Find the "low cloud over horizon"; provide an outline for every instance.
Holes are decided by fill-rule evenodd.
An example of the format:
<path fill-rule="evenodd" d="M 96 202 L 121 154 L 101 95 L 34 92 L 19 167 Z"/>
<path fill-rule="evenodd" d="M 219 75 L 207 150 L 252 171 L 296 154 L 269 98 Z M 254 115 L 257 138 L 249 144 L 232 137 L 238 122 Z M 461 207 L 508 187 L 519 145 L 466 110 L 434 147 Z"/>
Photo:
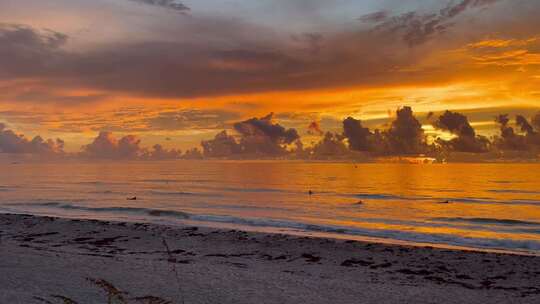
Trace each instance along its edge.
<path fill-rule="evenodd" d="M 372 129 L 364 126 L 361 120 L 350 117 L 343 119 L 341 131 L 324 131 L 315 121 L 305 127 L 306 138 L 314 137 L 318 139 L 308 144 L 297 129 L 283 126 L 275 120 L 273 112 L 261 118 L 253 118 L 234 123 L 231 131 L 223 130 L 212 139 L 202 140 L 200 144 L 190 148 L 183 152 L 179 149 L 167 148 L 158 143 L 149 148 L 143 145 L 142 140 L 135 135 L 125 135 L 117 138 L 112 132 L 102 131 L 89 143 L 82 146 L 79 152 L 69 153 L 64 151 L 64 140 L 43 139 L 39 135 L 30 140 L 23 135 L 8 129 L 6 125 L 0 123 L 0 153 L 40 155 L 45 158 L 130 160 L 216 159 L 255 159 L 259 158 L 322 159 L 332 160 L 347 159 L 365 159 L 375 157 L 400 156 L 425 156 L 444 161 L 450 155 L 463 153 L 479 156 L 478 161 L 485 155 L 488 160 L 504 159 L 506 154 L 510 152 L 512 158 L 538 159 L 540 155 L 540 111 L 530 118 L 519 114 L 512 120 L 507 113 L 492 117 L 499 127 L 499 133 L 489 138 L 478 134 L 467 117 L 460 113 L 447 110 L 438 114 L 431 112 L 423 119 L 416 116 L 411 107 L 406 106 L 396 110 L 394 119 L 383 125 L 383 129 Z M 442 133 L 426 133 L 427 126 Z"/>
<path fill-rule="evenodd" d="M 361 127 L 351 120 L 347 123 L 348 132 L 367 133 L 367 143 L 375 139 L 362 128 L 376 128 L 399 107 L 409 104 L 419 113 L 451 111 L 427 131 L 455 136 L 447 148 L 476 152 L 490 150 L 484 137 L 500 133 L 500 125 L 493 120 L 494 112 L 531 117 L 540 109 L 540 18 L 540 2 L 533 0 L 433 0 L 367 1 L 239 0 L 234 2 L 201 0 L 118 0 L 86 1 L 82 0 L 20 1 L 0 0 L 0 120 L 20 132 L 50 138 L 65 138 L 64 150 L 75 154 L 101 131 L 136 136 L 151 146 L 158 144 L 168 149 L 188 149 L 224 130 L 229 132 L 221 138 L 226 141 L 235 124 L 257 116 L 261 120 L 269 113 L 307 139 L 301 143 L 308 146 L 326 130 L 336 133 L 345 117 L 362 117 Z M 282 139 L 289 145 L 300 144 L 294 140 L 274 138 L 263 145 L 279 154 Z M 391 139 L 393 130 L 384 135 L 382 151 L 402 145 Z M 474 132 L 456 112 L 467 115 Z M 507 139 L 506 145 L 516 146 L 522 139 Z M 244 141 L 242 149 L 255 150 Z M 363 146 L 365 142 L 353 140 L 353 145 Z M 255 140 L 248 136 L 243 141 Z"/>

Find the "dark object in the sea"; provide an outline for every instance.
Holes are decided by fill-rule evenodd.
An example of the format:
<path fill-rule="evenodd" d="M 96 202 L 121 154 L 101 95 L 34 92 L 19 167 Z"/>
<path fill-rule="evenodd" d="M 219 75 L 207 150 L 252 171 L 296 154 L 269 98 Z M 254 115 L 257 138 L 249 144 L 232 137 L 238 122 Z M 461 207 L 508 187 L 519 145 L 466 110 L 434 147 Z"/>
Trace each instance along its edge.
<path fill-rule="evenodd" d="M 133 197 L 129 197 L 126 199 L 132 201 L 137 200 L 137 197 L 135 196 Z"/>
<path fill-rule="evenodd" d="M 310 196 L 314 194 L 312 190 L 309 190 L 308 193 Z"/>
<path fill-rule="evenodd" d="M 440 201 L 439 204 L 448 204 L 452 203 L 448 200 L 444 201 Z"/>
<path fill-rule="evenodd" d="M 360 200 L 356 202 L 355 205 L 362 205 L 365 203 L 361 200 Z"/>

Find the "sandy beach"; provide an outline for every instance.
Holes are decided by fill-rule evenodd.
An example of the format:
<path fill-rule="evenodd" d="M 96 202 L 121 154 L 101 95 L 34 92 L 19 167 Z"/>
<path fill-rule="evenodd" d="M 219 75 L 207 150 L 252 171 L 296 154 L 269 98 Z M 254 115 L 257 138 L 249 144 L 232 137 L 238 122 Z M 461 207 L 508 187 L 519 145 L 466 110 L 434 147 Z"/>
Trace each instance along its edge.
<path fill-rule="evenodd" d="M 0 218 L 1 243 L 0 250 L 0 303 L 71 303 L 68 298 L 78 303 L 106 303 L 109 296 L 111 303 L 540 303 L 540 257 L 496 253 L 472 252 L 422 247 L 413 247 L 350 241 L 247 232 L 200 227 L 170 227 L 150 224 L 64 219 L 23 215 L 2 214 Z"/>

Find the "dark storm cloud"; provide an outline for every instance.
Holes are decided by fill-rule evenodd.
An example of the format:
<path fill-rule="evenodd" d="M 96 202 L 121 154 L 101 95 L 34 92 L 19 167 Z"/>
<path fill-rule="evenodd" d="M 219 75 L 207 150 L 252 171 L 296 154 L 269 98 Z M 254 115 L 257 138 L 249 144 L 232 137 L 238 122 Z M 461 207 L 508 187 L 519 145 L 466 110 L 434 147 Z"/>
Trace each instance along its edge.
<path fill-rule="evenodd" d="M 60 139 L 54 140 L 50 139 L 44 140 L 41 136 L 37 136 L 30 140 L 23 135 L 17 134 L 11 130 L 7 129 L 5 124 L 0 123 L 0 153 L 27 154 L 35 154 L 43 156 L 59 156 L 64 154 L 64 141 Z"/>
<path fill-rule="evenodd" d="M 200 45 L 189 42 L 142 42 L 111 45 L 85 52 L 69 52 L 63 47 L 69 37 L 60 33 L 49 31 L 42 31 L 19 25 L 0 25 L 0 80 L 7 80 L 31 78 L 43 80 L 43 86 L 66 88 L 89 88 L 163 97 L 212 95 L 221 93 L 260 90 L 277 86 L 286 86 L 288 74 L 301 69 L 302 62 L 280 52 L 264 50 L 244 44 L 244 48 L 232 49 L 208 43 Z M 209 27 L 210 34 L 220 36 L 234 35 L 239 25 L 226 22 L 214 22 Z M 35 101 L 39 96 L 19 96 L 18 99 Z M 203 24 L 191 24 L 195 31 Z M 230 37 L 231 42 L 241 38 Z M 284 75 L 282 79 L 276 75 Z"/>
<path fill-rule="evenodd" d="M 531 125 L 523 115 L 517 115 L 516 118 L 516 124 L 520 127 L 522 132 L 526 133 L 528 135 L 534 135 L 535 133 L 533 126 Z"/>
<path fill-rule="evenodd" d="M 343 134 L 326 133 L 324 137 L 311 148 L 304 150 L 304 157 L 314 156 L 317 158 L 328 158 L 330 154 L 337 153 L 335 157 L 359 157 L 360 153 L 377 156 L 409 155 L 422 154 L 430 151 L 424 132 L 420 123 L 414 115 L 411 107 L 404 107 L 396 110 L 396 117 L 391 123 L 389 128 L 381 131 L 377 129 L 372 131 L 368 128 L 363 126 L 362 121 L 351 117 L 346 118 L 343 122 Z M 348 144 L 348 149 L 345 143 L 345 139 Z"/>
<path fill-rule="evenodd" d="M 264 156 L 278 156 L 287 154 L 286 147 L 299 141 L 300 137 L 296 129 L 290 128 L 288 129 L 273 121 L 273 112 L 268 115 L 260 118 L 252 118 L 244 121 L 238 122 L 233 125 L 235 130 L 239 135 L 238 142 L 234 137 L 229 135 L 224 131 L 216 135 L 213 140 L 204 141 L 201 143 L 206 157 L 233 157 L 241 155 L 246 155 L 251 157 L 255 155 Z"/>
<path fill-rule="evenodd" d="M 448 131 L 456 135 L 460 136 L 473 137 L 476 135 L 474 130 L 470 124 L 466 116 L 455 112 L 447 111 L 442 114 L 434 124 L 436 128 Z"/>
<path fill-rule="evenodd" d="M 505 150 L 527 151 L 529 148 L 526 141 L 526 137 L 522 135 L 516 133 L 513 128 L 509 125 L 510 119 L 507 114 L 501 114 L 496 117 L 495 120 L 500 126 L 500 137 L 496 138 L 494 142 L 498 149 Z"/>
<path fill-rule="evenodd" d="M 394 79 L 403 79 L 397 69 L 413 65 L 421 57 L 422 53 L 406 56 L 397 56 L 403 49 L 401 43 L 396 42 L 393 35 L 381 35 L 365 29 L 353 29 L 323 36 L 316 32 L 302 34 L 296 37 L 296 42 L 281 38 L 272 30 L 235 20 L 213 18 L 193 17 L 176 19 L 174 39 L 160 39 L 149 37 L 142 40 L 110 42 L 91 49 L 72 51 L 66 47 L 69 38 L 64 34 L 17 25 L 2 25 L 0 29 L 0 80 L 26 79 L 31 78 L 41 82 L 42 87 L 69 89 L 89 89 L 103 91 L 111 95 L 118 93 L 166 98 L 173 97 L 188 97 L 304 89 L 354 85 L 364 85 L 389 83 Z M 101 96 L 96 95 L 85 98 L 64 98 L 74 104 L 89 102 Z M 40 95 L 18 97 L 36 102 Z M 42 96 L 43 101 L 50 101 L 48 96 Z M 410 75 L 406 78 L 413 81 Z"/>
<path fill-rule="evenodd" d="M 246 49 L 228 50 L 212 50 L 205 46 L 195 46 L 179 42 L 153 42 L 119 46 L 109 49 L 99 50 L 84 56 L 72 54 L 64 54 L 65 61 L 61 65 L 53 66 L 45 72 L 51 76 L 46 81 L 55 82 L 62 82 L 66 85 L 74 87 L 89 87 L 112 92 L 125 92 L 150 96 L 167 97 L 185 96 L 189 97 L 258 91 L 262 91 L 277 87 L 291 86 L 292 78 L 287 76 L 302 69 L 306 63 L 281 53 Z M 77 76 L 71 74 L 78 70 Z"/>
<path fill-rule="evenodd" d="M 19 25 L 0 25 L 0 80 L 32 79 L 45 87 L 69 90 L 83 89 L 105 92 L 106 95 L 57 97 L 64 102 L 72 104 L 87 103 L 119 94 L 141 97 L 168 98 L 214 96 L 289 90 L 322 89 L 334 87 L 370 86 L 400 83 L 405 86 L 410 83 L 435 82 L 450 78 L 451 71 L 441 68 L 433 73 L 424 71 L 404 72 L 444 46 L 419 46 L 425 42 L 458 21 L 456 17 L 471 9 L 487 7 L 496 1 L 456 1 L 431 13 L 417 11 L 392 17 L 384 11 L 362 17 L 362 24 L 349 24 L 339 30 L 303 29 L 298 33 L 250 23 L 240 18 L 200 15 L 186 17 L 157 19 L 145 23 L 145 33 L 132 33 L 137 38 L 129 37 L 101 42 L 99 36 L 82 38 L 73 33 L 71 38 L 57 32 L 41 30 Z M 321 8 L 336 6 L 328 1 L 284 1 L 283 5 L 295 7 L 300 15 L 305 10 L 319 12 Z M 28 100 L 36 103 L 50 101 L 54 96 L 35 94 L 31 96 L 20 96 L 16 99 L 0 96 L 2 100 Z M 471 39 L 485 37 L 486 28 L 467 32 Z M 172 1 L 141 1 L 152 5 L 171 6 Z M 92 44 L 79 49 L 72 46 L 88 38 Z M 406 48 L 406 44 L 418 46 L 412 53 Z M 444 38 L 450 44 L 458 35 Z M 366 29 L 366 22 L 372 25 L 374 29 Z"/>
<path fill-rule="evenodd" d="M 270 113 L 270 114 L 261 118 L 252 118 L 242 122 L 236 123 L 234 125 L 235 130 L 245 138 L 248 137 L 257 137 L 261 136 L 269 139 L 276 144 L 290 144 L 299 139 L 299 135 L 295 129 L 288 129 L 272 121 L 274 113 Z"/>
<path fill-rule="evenodd" d="M 516 132 L 514 128 L 510 126 L 510 120 L 509 115 L 503 114 L 496 117 L 496 121 L 500 126 L 500 136 L 494 139 L 494 145 L 502 150 L 527 151 L 533 151 L 540 152 L 540 125 L 538 125 L 538 119 L 540 116 L 540 112 L 532 117 L 529 122 L 526 117 L 517 114 L 515 123 L 520 129 L 521 133 Z"/>
<path fill-rule="evenodd" d="M 459 113 L 447 111 L 439 117 L 437 121 L 434 122 L 434 127 L 438 129 L 448 131 L 458 137 L 447 141 L 438 138 L 438 143 L 445 148 L 458 152 L 471 152 L 478 153 L 487 152 L 489 147 L 489 140 L 482 136 L 478 136 L 473 128 L 470 124 L 467 117 Z"/>
<path fill-rule="evenodd" d="M 352 151 L 368 152 L 375 155 L 397 155 L 420 154 L 428 152 L 428 147 L 422 126 L 414 115 L 411 107 L 406 106 L 397 110 L 395 119 L 391 122 L 390 127 L 386 130 L 381 131 L 377 130 L 372 131 L 368 128 L 363 126 L 361 121 L 353 118 L 349 117 L 343 121 L 343 135 L 347 140 Z"/>
<path fill-rule="evenodd" d="M 0 79 L 4 78 L 31 77 L 40 76 L 49 69 L 53 67 L 58 61 L 61 61 L 63 53 L 60 51 L 60 47 L 66 43 L 68 37 L 64 34 L 48 30 L 38 31 L 30 27 L 22 25 L 4 24 L 0 23 Z"/>
<path fill-rule="evenodd" d="M 540 117 L 540 113 L 538 113 L 531 118 L 530 122 L 522 115 L 516 115 L 516 125 L 520 127 L 521 131 L 525 134 L 526 141 L 529 146 L 533 149 L 540 149 L 540 126 L 536 124 L 538 123 L 538 118 Z M 535 128 L 536 125 L 536 130 Z"/>
<path fill-rule="evenodd" d="M 411 107 L 406 106 L 396 111 L 396 119 L 391 124 L 390 129 L 386 132 L 385 136 L 388 143 L 388 151 L 392 154 L 418 154 L 426 152 L 427 147 L 423 129 L 421 124 L 414 115 Z"/>
<path fill-rule="evenodd" d="M 144 4 L 161 7 L 178 11 L 182 12 L 186 12 L 190 10 L 190 8 L 182 3 L 174 0 L 128 0 L 130 1 L 138 3 Z"/>
<path fill-rule="evenodd" d="M 348 140 L 350 149 L 357 151 L 368 151 L 372 149 L 372 145 L 371 140 L 372 134 L 368 128 L 363 127 L 361 121 L 353 118 L 349 117 L 343 121 L 343 125 L 344 135 Z"/>
<path fill-rule="evenodd" d="M 234 124 L 234 129 L 241 135 L 240 144 L 243 152 L 249 154 L 275 155 L 286 154 L 285 146 L 293 143 L 300 138 L 297 131 L 293 128 L 288 129 L 272 121 L 273 113 L 270 114 L 261 118 L 254 118 Z"/>
<path fill-rule="evenodd" d="M 394 16 L 390 16 L 385 12 L 382 11 L 362 16 L 360 20 L 364 22 L 370 22 L 376 24 L 376 31 L 391 33 L 397 33 L 401 35 L 403 40 L 411 47 L 425 43 L 434 36 L 445 32 L 446 30 L 454 25 L 453 20 L 459 15 L 470 9 L 487 6 L 495 3 L 501 0 L 463 0 L 457 3 L 452 1 L 448 5 L 437 12 L 433 13 L 422 13 L 417 11 L 413 11 Z"/>

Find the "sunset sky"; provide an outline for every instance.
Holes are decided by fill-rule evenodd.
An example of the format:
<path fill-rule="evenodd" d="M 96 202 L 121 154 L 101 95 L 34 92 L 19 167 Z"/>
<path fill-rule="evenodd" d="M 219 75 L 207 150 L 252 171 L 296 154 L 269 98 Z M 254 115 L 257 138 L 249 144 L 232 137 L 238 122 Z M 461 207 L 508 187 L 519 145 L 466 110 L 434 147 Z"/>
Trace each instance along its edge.
<path fill-rule="evenodd" d="M 491 135 L 495 131 L 494 116 L 501 113 L 532 115 L 540 109 L 540 4 L 537 0 L 187 0 L 180 3 L 172 0 L 0 0 L 0 122 L 28 137 L 63 138 L 67 151 L 78 151 L 101 131 L 111 131 L 119 135 L 135 134 L 147 145 L 160 143 L 166 147 L 189 148 L 225 129 L 231 129 L 234 122 L 252 117 L 261 117 L 273 111 L 280 123 L 305 135 L 311 122 L 318 121 L 324 130 L 336 130 L 347 115 L 361 119 L 370 127 L 381 126 L 399 106 L 410 105 L 421 120 L 431 111 L 456 110 L 467 115 L 480 134 Z"/>

